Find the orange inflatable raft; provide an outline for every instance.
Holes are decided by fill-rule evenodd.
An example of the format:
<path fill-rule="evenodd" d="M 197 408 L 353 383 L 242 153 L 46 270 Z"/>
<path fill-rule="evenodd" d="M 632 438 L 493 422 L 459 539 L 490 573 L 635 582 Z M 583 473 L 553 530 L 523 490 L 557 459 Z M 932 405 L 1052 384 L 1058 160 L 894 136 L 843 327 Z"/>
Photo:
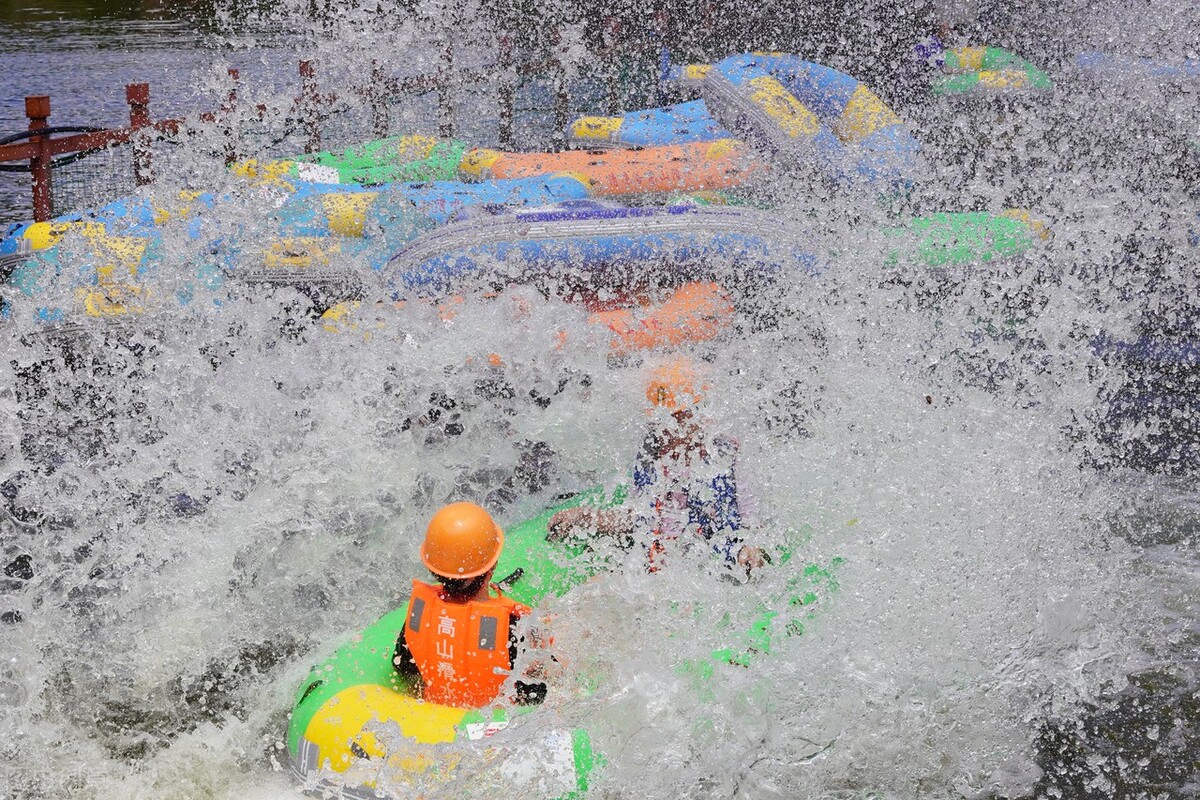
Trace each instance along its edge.
<path fill-rule="evenodd" d="M 611 332 L 609 345 L 615 353 L 628 353 L 641 350 L 678 348 L 687 344 L 712 340 L 726 331 L 733 322 L 735 311 L 733 301 L 726 290 L 713 282 L 688 282 L 677 288 L 665 299 L 657 303 L 633 296 L 620 298 L 621 307 L 597 307 L 584 301 L 594 309 L 587 322 Z M 364 308 L 358 302 L 338 303 L 326 311 L 321 318 L 322 327 L 333 334 L 357 333 L 368 339 L 386 326 L 380 313 L 384 307 Z M 438 314 L 444 323 L 457 317 L 466 298 L 457 295 L 437 301 Z M 554 336 L 560 348 L 565 341 L 567 334 L 562 330 Z M 489 359 L 495 367 L 503 363 L 499 355 L 493 353 Z M 392 304 L 396 308 L 404 308 L 405 301 Z"/>
<path fill-rule="evenodd" d="M 733 320 L 734 304 L 728 293 L 717 284 L 709 282 L 691 282 L 680 287 L 662 303 L 643 305 L 637 308 L 621 308 L 593 313 L 589 319 L 591 324 L 607 326 L 612 332 L 611 347 L 617 353 L 658 348 L 677 348 L 691 342 L 708 341 L 717 337 L 729 327 Z"/>
<path fill-rule="evenodd" d="M 553 153 L 516 153 L 477 148 L 464 155 L 459 172 L 467 180 L 490 180 L 566 173 L 584 182 L 592 196 L 619 196 L 728 189 L 742 185 L 754 176 L 765 173 L 768 168 L 745 144 L 733 139 L 721 140 L 627 150 L 582 150 Z"/>

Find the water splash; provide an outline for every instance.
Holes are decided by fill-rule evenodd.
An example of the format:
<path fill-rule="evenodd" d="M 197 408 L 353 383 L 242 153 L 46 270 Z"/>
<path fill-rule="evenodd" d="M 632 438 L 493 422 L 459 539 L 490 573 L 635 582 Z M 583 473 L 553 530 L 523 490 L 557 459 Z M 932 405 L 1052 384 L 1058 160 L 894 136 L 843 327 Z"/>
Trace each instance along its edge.
<path fill-rule="evenodd" d="M 791 576 L 779 569 L 741 584 L 690 561 L 664 576 L 629 567 L 555 602 L 557 649 L 568 663 L 564 687 L 596 687 L 551 698 L 555 716 L 587 727 L 609 760 L 596 791 L 616 795 L 723 797 L 1003 797 L 1136 792 L 1157 776 L 1184 786 L 1194 777 L 1158 765 L 1196 736 L 1194 712 L 1136 716 L 1146 737 L 1119 741 L 1108 766 L 1069 756 L 1141 709 L 1193 692 L 1194 537 L 1189 488 L 1092 468 L 1111 459 L 1101 384 L 1128 380 L 1089 347 L 1094 333 L 1136 334 L 1144 308 L 1191 307 L 1192 282 L 1159 280 L 1189 254 L 1186 168 L 1173 131 L 1146 116 L 1158 106 L 1148 92 L 1127 107 L 1079 90 L 1056 107 L 974 109 L 993 141 L 967 150 L 942 116 L 917 131 L 945 151 L 932 188 L 913 197 L 916 210 L 1036 204 L 1051 220 L 1055 238 L 1030 255 L 961 271 L 890 264 L 876 228 L 888 215 L 819 195 L 801 181 L 779 180 L 764 191 L 792 232 L 814 237 L 839 260 L 825 275 L 738 293 L 736 332 L 699 348 L 713 375 L 708 413 L 741 439 L 761 513 L 752 534 L 772 543 L 811 530 L 797 548 L 805 563 L 841 558 L 838 595 L 755 669 L 719 664 L 706 691 L 678 669 L 725 644 Z M 163 307 L 130 323 L 46 332 L 18 314 L 3 345 L 5 426 L 0 696 L 5 781 L 18 796 L 286 796 L 293 790 L 281 741 L 293 692 L 311 663 L 401 599 L 418 567 L 414 547 L 430 510 L 449 498 L 472 497 L 521 520 L 564 491 L 623 480 L 642 433 L 639 359 L 611 359 L 580 306 L 518 286 L 495 298 L 469 292 L 449 321 L 434 303 L 372 308 L 353 331 L 333 334 L 314 321 L 314 299 L 290 288 L 251 290 L 218 311 Z M 258 24 L 300 28 L 335 86 L 390 35 L 373 29 L 371 12 L 352 8 L 313 24 L 286 4 Z M 425 6 L 395 34 L 413 47 L 446 10 Z M 479 769 L 452 790 L 482 795 L 512 777 Z M 166 244 L 168 266 L 192 267 L 197 247 L 180 239 Z M 512 737 L 519 746 L 545 733 L 534 724 Z M 235 210 L 218 225 L 248 222 Z"/>

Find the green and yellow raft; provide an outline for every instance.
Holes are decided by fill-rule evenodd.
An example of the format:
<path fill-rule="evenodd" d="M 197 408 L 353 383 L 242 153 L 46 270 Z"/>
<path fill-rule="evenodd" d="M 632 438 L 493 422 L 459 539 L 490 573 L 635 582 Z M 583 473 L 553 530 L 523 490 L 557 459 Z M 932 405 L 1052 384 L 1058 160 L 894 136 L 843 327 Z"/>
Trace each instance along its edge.
<path fill-rule="evenodd" d="M 1050 90 L 1053 84 L 1048 74 L 1037 66 L 1006 49 L 995 47 L 972 46 L 947 49 L 945 53 L 945 70 L 950 74 L 935 81 L 931 89 L 932 93 L 939 96 Z"/>
<path fill-rule="evenodd" d="M 536 788 L 546 797 L 575 798 L 587 791 L 590 777 L 603 760 L 583 728 L 568 730 L 541 725 L 532 756 L 529 743 L 516 750 L 504 748 L 502 731 L 518 716 L 543 713 L 538 706 L 497 706 L 483 710 L 466 710 L 423 701 L 392 665 L 395 642 L 406 620 L 406 603 L 361 632 L 311 671 L 296 696 L 289 726 L 287 743 L 293 771 L 307 792 L 343 798 L 385 798 L 420 795 L 450 788 L 460 766 L 475 771 L 505 760 L 524 762 L 524 774 L 537 773 Z M 505 548 L 495 573 L 509 597 L 533 606 L 549 595 L 560 596 L 595 574 L 603 564 L 586 556 L 587 547 L 546 541 L 549 518 L 559 510 L 585 504 L 610 506 L 624 502 L 623 488 L 607 499 L 602 489 L 592 489 L 506 531 Z M 713 652 L 710 660 L 680 665 L 680 671 L 703 685 L 712 679 L 716 665 L 726 663 L 747 666 L 770 651 L 773 632 L 795 635 L 803 632 L 803 620 L 812 617 L 819 599 L 837 587 L 833 572 L 840 559 L 825 567 L 810 564 L 788 580 L 787 595 L 774 610 L 760 605 L 755 623 L 729 646 Z M 791 559 L 790 549 L 781 549 L 774 559 L 779 566 Z M 523 774 L 520 766 L 508 769 L 506 774 Z"/>
<path fill-rule="evenodd" d="M 441 140 L 421 135 L 404 135 L 370 141 L 343 151 L 325 151 L 270 161 L 249 160 L 234 166 L 235 173 L 254 180 L 296 180 L 320 183 L 373 185 L 397 182 L 416 182 L 457 180 L 459 167 L 468 146 L 463 142 L 455 140 Z"/>

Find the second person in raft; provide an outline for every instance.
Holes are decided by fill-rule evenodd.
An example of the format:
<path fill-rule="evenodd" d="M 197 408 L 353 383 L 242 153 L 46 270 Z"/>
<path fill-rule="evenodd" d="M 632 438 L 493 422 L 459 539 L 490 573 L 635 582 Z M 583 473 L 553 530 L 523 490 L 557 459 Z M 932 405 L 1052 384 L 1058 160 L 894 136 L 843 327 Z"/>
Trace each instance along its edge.
<path fill-rule="evenodd" d="M 421 697 L 427 701 L 460 708 L 480 708 L 505 699 L 521 704 L 540 703 L 548 691 L 545 683 L 515 680 L 511 698 L 500 697 L 528 637 L 531 647 L 539 637 L 535 630 L 523 631 L 517 622 L 531 613 L 531 608 L 505 597 L 491 580 L 504 543 L 503 531 L 482 507 L 465 501 L 444 506 L 430 520 L 420 552 L 421 559 L 437 581 L 437 585 L 414 579 L 407 619 L 396 644 L 393 662 L 399 673 L 417 680 Z M 545 670 L 545 663 L 534 661 L 524 677 L 536 677 Z"/>
<path fill-rule="evenodd" d="M 733 437 L 710 432 L 711 422 L 698 415 L 705 389 L 695 362 L 683 356 L 659 366 L 648 381 L 646 395 L 653 418 L 633 469 L 631 507 L 604 509 L 581 506 L 556 513 L 549 522 L 548 539 L 559 540 L 572 536 L 610 536 L 629 547 L 635 543 L 635 534 L 645 534 L 646 570 L 655 573 L 664 567 L 673 551 L 685 551 L 702 541 L 730 567 L 749 571 L 769 561 L 765 549 L 744 542 L 744 496 L 739 492 L 737 459 L 738 443 Z"/>

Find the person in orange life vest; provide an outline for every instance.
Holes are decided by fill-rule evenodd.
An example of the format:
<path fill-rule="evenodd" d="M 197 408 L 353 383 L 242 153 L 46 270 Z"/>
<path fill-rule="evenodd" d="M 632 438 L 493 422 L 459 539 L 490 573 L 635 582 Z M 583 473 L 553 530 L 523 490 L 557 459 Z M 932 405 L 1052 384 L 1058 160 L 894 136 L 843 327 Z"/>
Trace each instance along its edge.
<path fill-rule="evenodd" d="M 635 531 L 647 531 L 651 534 L 646 546 L 648 571 L 661 569 L 669 549 L 687 549 L 701 539 L 730 566 L 748 571 L 762 566 L 768 559 L 764 549 L 743 542 L 745 496 L 740 494 L 737 481 L 737 440 L 725 435 L 709 435 L 696 412 L 705 392 L 694 363 L 683 357 L 660 365 L 651 376 L 646 393 L 654 418 L 633 470 L 633 489 L 628 506 L 609 510 L 581 506 L 556 513 L 550 520 L 548 539 L 557 540 L 577 534 L 611 536 L 632 546 Z"/>
<path fill-rule="evenodd" d="M 407 618 L 396 645 L 393 663 L 399 673 L 416 679 L 424 700 L 461 708 L 481 708 L 498 700 L 523 644 L 516 621 L 532 612 L 530 608 L 505 597 L 491 580 L 503 546 L 503 532 L 482 507 L 465 501 L 443 506 L 430 520 L 420 552 L 423 563 L 439 582 L 435 585 L 414 579 Z M 546 697 L 546 683 L 515 681 L 515 703 L 539 703 Z M 535 663 L 527 677 L 535 677 L 542 666 Z"/>

